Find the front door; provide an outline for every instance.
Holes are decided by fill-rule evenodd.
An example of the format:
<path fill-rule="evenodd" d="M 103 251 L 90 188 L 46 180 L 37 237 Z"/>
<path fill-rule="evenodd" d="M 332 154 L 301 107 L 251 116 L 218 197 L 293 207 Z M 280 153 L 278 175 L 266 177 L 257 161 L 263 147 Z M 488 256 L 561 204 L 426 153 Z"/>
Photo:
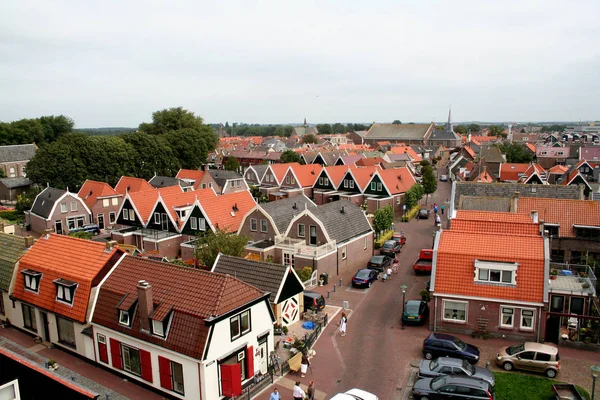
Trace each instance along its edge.
<path fill-rule="evenodd" d="M 167 231 L 168 229 L 168 218 L 166 213 L 163 213 L 161 219 L 161 228 L 163 231 Z"/>
<path fill-rule="evenodd" d="M 267 353 L 268 355 L 267 346 L 267 342 L 265 337 L 259 344 L 258 346 L 259 354 L 258 361 L 260 373 L 264 375 L 267 373 L 268 365 L 268 360 Z"/>
<path fill-rule="evenodd" d="M 101 230 L 105 228 L 104 223 L 104 216 L 103 214 L 99 214 L 97 217 L 99 229 Z"/>
<path fill-rule="evenodd" d="M 571 297 L 570 302 L 570 314 L 574 314 L 583 315 L 584 313 L 584 298 L 580 297 Z"/>
<path fill-rule="evenodd" d="M 49 326 L 47 313 L 41 311 L 43 330 L 44 328 L 44 336 L 43 340 L 49 342 L 50 342 Z"/>
<path fill-rule="evenodd" d="M 58 220 L 55 223 L 55 232 L 58 234 L 63 234 L 62 225 L 62 221 Z"/>

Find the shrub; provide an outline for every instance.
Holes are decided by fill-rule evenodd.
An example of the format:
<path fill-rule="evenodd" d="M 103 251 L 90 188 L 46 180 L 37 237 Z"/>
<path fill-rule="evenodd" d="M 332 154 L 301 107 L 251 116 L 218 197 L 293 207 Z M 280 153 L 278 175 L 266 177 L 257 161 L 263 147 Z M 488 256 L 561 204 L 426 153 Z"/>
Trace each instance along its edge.
<path fill-rule="evenodd" d="M 11 210 L 7 210 L 3 211 L 0 211 L 0 218 L 7 220 L 11 222 L 17 222 L 21 220 L 22 219 L 22 215 L 18 215 L 17 211 Z"/>
<path fill-rule="evenodd" d="M 402 218 L 402 222 L 407 222 L 416 216 L 419 211 L 421 207 L 418 205 L 416 205 L 407 212 L 406 212 Z"/>
<path fill-rule="evenodd" d="M 394 232 L 393 230 L 389 230 L 382 233 L 379 237 L 379 238 L 374 241 L 374 245 L 375 249 L 377 249 L 381 248 L 384 242 L 391 239 L 393 236 Z"/>
<path fill-rule="evenodd" d="M 304 282 L 310 279 L 311 276 L 313 271 L 312 267 L 308 266 L 305 266 L 303 269 L 297 272 L 299 277 L 300 278 L 302 282 Z"/>

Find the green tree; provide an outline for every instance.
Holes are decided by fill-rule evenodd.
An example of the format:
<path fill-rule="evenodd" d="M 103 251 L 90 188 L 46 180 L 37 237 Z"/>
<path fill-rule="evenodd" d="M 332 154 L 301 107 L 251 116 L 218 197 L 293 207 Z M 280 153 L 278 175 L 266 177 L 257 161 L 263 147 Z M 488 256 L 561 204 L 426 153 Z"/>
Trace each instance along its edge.
<path fill-rule="evenodd" d="M 330 124 L 326 123 L 324 124 L 319 124 L 316 126 L 319 133 L 320 134 L 332 134 L 333 132 L 332 127 Z"/>
<path fill-rule="evenodd" d="M 558 125 L 554 124 L 556 125 L 547 126 L 543 126 L 541 130 L 542 133 L 550 133 L 557 132 L 561 133 L 565 131 L 566 127 L 566 125 Z"/>
<path fill-rule="evenodd" d="M 19 214 L 24 214 L 24 212 L 31 209 L 33 202 L 38 194 L 39 194 L 41 190 L 39 186 L 33 184 L 28 190 L 24 192 L 17 196 L 17 202 L 15 207 L 15 211 Z"/>
<path fill-rule="evenodd" d="M 422 184 L 424 191 L 426 195 L 426 203 L 427 205 L 428 195 L 434 193 L 437 188 L 437 180 L 433 169 L 430 164 L 425 164 L 427 165 L 422 166 Z"/>
<path fill-rule="evenodd" d="M 336 134 L 347 133 L 346 126 L 345 124 L 339 123 L 335 123 L 332 127 L 333 133 Z"/>
<path fill-rule="evenodd" d="M 524 145 L 517 143 L 504 143 L 498 146 L 505 155 L 508 163 L 528 163 L 533 161 L 533 155 L 531 152 L 527 151 Z"/>
<path fill-rule="evenodd" d="M 0 169 L 0 178 L 6 178 L 6 175 L 3 169 Z"/>
<path fill-rule="evenodd" d="M 399 120 L 395 120 L 391 123 L 394 124 L 401 124 L 403 123 Z"/>
<path fill-rule="evenodd" d="M 134 149 L 130 155 L 132 162 L 132 169 L 129 174 L 140 178 L 149 179 L 156 174 L 166 176 L 174 176 L 179 169 L 180 163 L 175 152 L 174 152 L 165 136 L 151 135 L 140 132 L 122 135 L 121 138 Z"/>
<path fill-rule="evenodd" d="M 296 162 L 300 163 L 301 159 L 299 155 L 294 151 L 291 149 L 287 149 L 281 154 L 280 161 L 283 163 L 287 163 Z"/>
<path fill-rule="evenodd" d="M 481 128 L 480 125 L 476 124 L 470 124 L 469 126 L 468 124 L 467 130 L 471 132 L 472 133 L 476 133 L 480 132 Z"/>
<path fill-rule="evenodd" d="M 424 195 L 424 191 L 423 186 L 416 182 L 405 194 L 404 203 L 406 205 L 406 209 L 409 210 L 418 204 Z"/>
<path fill-rule="evenodd" d="M 316 135 L 312 134 L 307 134 L 302 137 L 302 143 L 307 144 L 316 144 L 318 143 L 318 139 Z"/>
<path fill-rule="evenodd" d="M 234 157 L 228 157 L 228 158 L 225 164 L 225 169 L 229 171 L 233 171 L 237 172 L 238 171 L 240 167 L 240 163 L 238 159 Z"/>
<path fill-rule="evenodd" d="M 209 269 L 212 267 L 219 253 L 227 255 L 241 257 L 248 242 L 249 238 L 244 236 L 240 236 L 223 230 L 218 229 L 215 233 L 202 236 L 199 236 L 196 245 L 195 253 L 197 261 Z"/>
<path fill-rule="evenodd" d="M 458 125 L 453 127 L 454 132 L 455 132 L 461 135 L 466 135 L 467 133 L 467 127 L 466 127 L 463 125 Z"/>
<path fill-rule="evenodd" d="M 65 134 L 73 132 L 73 129 L 75 125 L 74 121 L 70 118 L 63 115 L 57 116 L 41 116 L 40 121 L 44 131 L 44 140 L 47 142 L 52 142 L 56 140 L 61 136 Z"/>
<path fill-rule="evenodd" d="M 83 231 L 79 231 L 77 232 L 73 232 L 69 233 L 69 236 L 78 238 L 88 240 L 92 239 L 93 235 L 92 233 Z"/>
<path fill-rule="evenodd" d="M 388 205 L 375 211 L 373 217 L 373 226 L 376 232 L 378 233 L 391 228 L 394 219 L 394 215 L 392 207 Z"/>
<path fill-rule="evenodd" d="M 490 136 L 502 137 L 506 137 L 508 135 L 504 133 L 504 128 L 500 126 L 494 125 L 489 127 L 489 132 Z"/>

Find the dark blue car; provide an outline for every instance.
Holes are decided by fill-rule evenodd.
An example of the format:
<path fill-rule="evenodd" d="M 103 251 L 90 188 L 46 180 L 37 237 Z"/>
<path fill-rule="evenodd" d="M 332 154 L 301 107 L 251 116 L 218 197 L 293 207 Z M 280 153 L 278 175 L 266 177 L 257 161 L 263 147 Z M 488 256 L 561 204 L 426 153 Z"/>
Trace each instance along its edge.
<path fill-rule="evenodd" d="M 371 269 L 359 269 L 355 275 L 352 279 L 352 286 L 357 287 L 371 287 L 372 282 L 376 281 L 378 276 L 378 271 Z"/>
<path fill-rule="evenodd" d="M 472 364 L 476 364 L 479 360 L 480 356 L 480 350 L 475 346 L 464 342 L 452 335 L 435 333 L 431 333 L 423 342 L 423 354 L 426 359 L 430 360 L 434 358 L 447 356 L 465 360 Z"/>

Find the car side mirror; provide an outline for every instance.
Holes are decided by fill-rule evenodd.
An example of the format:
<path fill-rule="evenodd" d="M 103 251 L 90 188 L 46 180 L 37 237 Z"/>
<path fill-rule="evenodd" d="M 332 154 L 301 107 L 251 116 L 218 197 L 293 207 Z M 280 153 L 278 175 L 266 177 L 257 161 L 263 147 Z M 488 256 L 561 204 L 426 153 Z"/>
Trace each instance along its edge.
<path fill-rule="evenodd" d="M 519 360 L 521 360 L 521 356 L 517 356 L 515 357 Z"/>

